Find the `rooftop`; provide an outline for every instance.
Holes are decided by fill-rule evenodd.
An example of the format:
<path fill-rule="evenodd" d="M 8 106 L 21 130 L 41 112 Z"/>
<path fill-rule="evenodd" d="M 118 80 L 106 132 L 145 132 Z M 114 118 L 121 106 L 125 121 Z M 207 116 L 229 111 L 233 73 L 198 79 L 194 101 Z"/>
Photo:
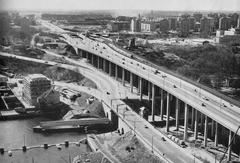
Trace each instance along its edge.
<path fill-rule="evenodd" d="M 42 74 L 30 74 L 28 75 L 24 78 L 28 81 L 32 81 L 41 80 L 51 80 Z"/>

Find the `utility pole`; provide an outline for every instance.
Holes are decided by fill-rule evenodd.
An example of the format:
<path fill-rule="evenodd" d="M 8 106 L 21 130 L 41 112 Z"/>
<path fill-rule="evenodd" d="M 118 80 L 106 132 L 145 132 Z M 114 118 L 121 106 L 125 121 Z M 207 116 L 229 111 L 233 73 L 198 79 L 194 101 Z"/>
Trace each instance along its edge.
<path fill-rule="evenodd" d="M 153 134 L 152 137 L 152 153 L 154 153 L 153 148 Z"/>

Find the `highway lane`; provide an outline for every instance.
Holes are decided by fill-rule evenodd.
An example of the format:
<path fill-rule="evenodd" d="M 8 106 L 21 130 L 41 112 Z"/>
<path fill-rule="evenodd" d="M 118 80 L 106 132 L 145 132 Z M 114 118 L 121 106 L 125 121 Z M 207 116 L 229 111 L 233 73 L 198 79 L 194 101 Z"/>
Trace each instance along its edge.
<path fill-rule="evenodd" d="M 15 56 L 11 54 L 0 53 L 0 55 L 7 57 L 26 60 L 45 64 L 54 65 L 76 71 L 76 69 L 94 81 L 98 81 L 100 83 L 99 85 L 100 91 L 94 91 L 94 96 L 98 96 L 97 98 L 101 99 L 109 106 L 113 105 L 116 113 L 116 105 L 120 109 L 125 109 L 126 105 L 119 99 L 119 91 L 128 92 L 126 95 L 130 97 L 131 92 L 125 87 L 120 84 L 112 78 L 98 70 L 94 68 L 89 68 L 93 66 L 86 64 L 87 67 L 81 65 L 82 67 L 67 65 L 48 61 L 48 62 L 30 58 L 25 57 L 21 56 Z M 124 118 L 128 118 L 126 120 L 127 124 L 133 128 L 134 126 L 132 119 L 134 119 L 139 122 L 136 124 L 136 131 L 140 135 L 139 137 L 147 142 L 148 146 L 151 147 L 152 135 L 156 141 L 154 143 L 154 149 L 158 153 L 154 153 L 161 157 L 163 152 L 166 158 L 167 157 L 173 162 L 191 162 L 195 159 L 190 153 L 186 153 L 186 151 L 174 143 L 163 134 L 158 131 L 151 126 L 149 126 L 150 124 L 140 117 L 134 112 L 129 109 L 130 111 L 125 114 Z M 67 86 L 71 89 L 80 91 L 79 86 L 70 85 L 64 85 Z M 168 140 L 167 142 L 161 141 L 162 136 L 163 137 Z M 106 94 L 106 90 L 112 93 L 110 95 Z M 132 97 L 137 97 L 138 96 L 132 93 Z M 145 128 L 146 125 L 149 125 L 148 129 Z M 135 114 L 135 118 L 131 117 Z M 80 69 L 84 69 L 85 73 L 84 71 Z M 95 71 L 92 70 L 95 69 Z M 130 116 L 130 118 L 127 117 Z M 85 63 L 80 63 L 83 64 Z"/>
<path fill-rule="evenodd" d="M 114 51 L 110 48 L 107 48 L 106 44 L 100 45 L 103 43 L 99 42 L 97 43 L 90 40 L 88 43 L 80 44 L 79 39 L 73 39 L 65 34 L 63 35 L 68 39 L 70 39 L 69 43 L 72 45 L 98 55 L 126 69 L 130 69 L 134 73 L 146 79 L 146 75 L 148 77 L 147 80 L 149 80 L 155 84 L 160 86 L 169 92 L 183 101 L 190 101 L 187 99 L 191 98 L 193 102 L 194 101 L 201 101 L 201 103 L 187 103 L 189 104 L 203 113 L 207 115 L 214 120 L 235 132 L 240 124 L 240 110 L 239 108 L 220 98 L 215 96 L 212 94 L 185 81 L 177 78 L 173 76 L 160 71 L 160 74 L 155 74 L 153 73 L 155 69 L 147 65 L 142 64 L 130 58 L 120 55 Z M 204 111 L 202 108 L 202 102 L 206 105 Z M 221 119 L 217 119 L 215 115 L 217 109 L 218 116 L 217 117 Z M 226 123 L 225 118 L 229 120 Z M 171 89 L 175 86 L 175 89 Z M 240 131 L 238 133 L 240 136 Z M 88 40 L 88 38 L 85 39 Z"/>

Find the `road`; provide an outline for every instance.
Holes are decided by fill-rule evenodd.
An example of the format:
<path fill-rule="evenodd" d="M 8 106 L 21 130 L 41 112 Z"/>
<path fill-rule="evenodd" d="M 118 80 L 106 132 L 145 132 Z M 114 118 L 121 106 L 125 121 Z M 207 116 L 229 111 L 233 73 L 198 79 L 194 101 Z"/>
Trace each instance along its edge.
<path fill-rule="evenodd" d="M 86 91 L 90 94 L 103 101 L 104 101 L 104 107 L 111 107 L 115 112 L 119 111 L 118 112 L 119 117 L 128 125 L 133 129 L 135 128 L 137 135 L 150 150 L 153 145 L 154 152 L 157 156 L 165 158 L 169 162 L 176 162 L 180 163 L 193 162 L 194 156 L 173 142 L 169 139 L 163 134 L 157 130 L 149 123 L 129 108 L 128 108 L 126 112 L 126 106 L 124 102 L 119 99 L 128 96 L 128 98 L 138 98 L 137 95 L 130 92 L 129 88 L 125 87 L 120 84 L 115 80 L 104 73 L 93 67 L 89 64 L 84 62 L 80 62 L 78 66 L 69 65 L 48 61 L 48 62 L 37 59 L 30 58 L 21 56 L 16 56 L 12 54 L 4 53 L 0 52 L 1 57 L 2 56 L 24 60 L 46 64 L 51 65 L 56 65 L 60 67 L 76 71 L 96 82 L 99 90 L 95 90 L 91 88 L 90 90 L 70 83 L 66 84 L 60 84 L 60 86 L 68 87 L 73 90 L 80 91 Z M 161 140 L 162 137 L 165 137 L 166 141 Z M 199 160 L 195 159 L 195 162 L 200 162 Z M 106 94 L 106 92 L 110 92 L 110 94 Z M 59 83 L 53 82 L 57 85 Z"/>

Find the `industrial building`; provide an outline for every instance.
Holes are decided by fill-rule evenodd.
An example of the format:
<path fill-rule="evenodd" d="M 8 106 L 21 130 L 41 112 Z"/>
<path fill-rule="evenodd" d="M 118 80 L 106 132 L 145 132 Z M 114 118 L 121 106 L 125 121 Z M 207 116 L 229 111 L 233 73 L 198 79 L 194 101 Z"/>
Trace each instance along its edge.
<path fill-rule="evenodd" d="M 23 81 L 22 96 L 23 100 L 27 102 L 29 104 L 33 106 L 36 106 L 37 104 L 37 98 L 39 97 L 45 92 L 51 88 L 51 80 L 49 79 L 45 76 L 41 74 L 31 74 L 27 76 L 26 76 Z"/>

